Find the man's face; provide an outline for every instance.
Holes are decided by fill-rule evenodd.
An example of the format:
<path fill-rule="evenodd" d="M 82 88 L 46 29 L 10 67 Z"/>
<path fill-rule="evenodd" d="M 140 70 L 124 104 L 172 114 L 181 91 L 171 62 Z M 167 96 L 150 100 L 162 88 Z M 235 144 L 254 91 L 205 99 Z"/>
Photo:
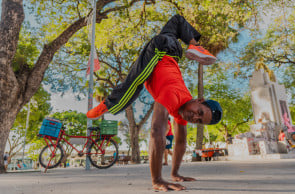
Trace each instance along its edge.
<path fill-rule="evenodd" d="M 183 108 L 179 113 L 182 117 L 185 120 L 191 123 L 209 124 L 211 121 L 212 117 L 212 113 L 210 109 L 210 108 L 201 103 L 204 102 L 204 99 L 195 99 L 185 104 Z"/>

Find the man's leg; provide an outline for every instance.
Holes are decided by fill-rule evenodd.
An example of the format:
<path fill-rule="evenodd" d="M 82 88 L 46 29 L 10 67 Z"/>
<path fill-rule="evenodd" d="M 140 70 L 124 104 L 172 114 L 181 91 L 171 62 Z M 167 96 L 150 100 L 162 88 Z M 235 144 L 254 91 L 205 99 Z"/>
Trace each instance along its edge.
<path fill-rule="evenodd" d="M 161 190 L 166 191 L 170 188 L 170 189 L 179 190 L 185 189 L 186 188 L 178 184 L 175 184 L 167 182 L 162 179 L 162 162 L 163 154 L 165 147 L 165 132 L 167 127 L 168 117 L 168 112 L 164 106 L 159 103 L 155 102 L 154 109 L 154 111 L 152 119 L 151 131 L 149 147 L 149 158 L 151 174 L 153 188 L 157 190 Z"/>
<path fill-rule="evenodd" d="M 130 70 L 125 80 L 121 83 L 114 87 L 112 93 L 107 97 L 105 101 L 101 102 L 98 106 L 87 112 L 87 117 L 91 119 L 96 119 L 108 111 L 112 114 L 116 115 L 125 109 L 131 104 L 135 101 L 143 87 L 144 82 L 146 81 L 153 71 L 154 68 L 166 53 L 165 51 L 160 51 L 157 49 L 161 43 L 158 37 L 155 37 L 147 44 L 134 64 Z"/>
<path fill-rule="evenodd" d="M 193 38 L 194 40 L 195 38 L 196 42 L 200 39 L 201 35 L 198 31 L 187 22 L 184 17 L 179 15 L 175 15 L 168 21 L 162 29 L 160 33 L 161 34 L 167 34 L 171 36 L 173 36 L 177 39 L 181 39 L 184 43 L 188 45 Z"/>
<path fill-rule="evenodd" d="M 170 34 L 168 35 L 173 36 L 177 39 L 181 39 L 185 44 L 190 45 L 187 50 L 186 53 L 186 57 L 191 60 L 195 60 L 204 65 L 209 65 L 215 62 L 216 61 L 216 57 L 214 56 L 208 51 L 198 44 L 199 38 L 200 40 L 201 35 L 198 31 L 187 22 L 184 17 L 179 15 L 175 15 L 169 20 L 163 28 L 160 34 Z"/>
<path fill-rule="evenodd" d="M 173 181 L 181 182 L 186 181 L 195 181 L 195 179 L 190 177 L 186 177 L 180 176 L 178 172 L 181 164 L 182 159 L 186 149 L 186 137 L 187 133 L 186 126 L 181 125 L 174 122 L 174 126 L 175 132 L 174 136 L 175 136 L 174 154 L 172 156 L 172 167 L 171 176 Z"/>

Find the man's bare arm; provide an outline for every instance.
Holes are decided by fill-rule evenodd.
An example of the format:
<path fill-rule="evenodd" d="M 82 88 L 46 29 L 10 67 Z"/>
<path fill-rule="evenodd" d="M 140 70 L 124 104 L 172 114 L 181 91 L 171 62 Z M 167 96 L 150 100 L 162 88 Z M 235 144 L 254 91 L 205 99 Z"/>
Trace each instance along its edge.
<path fill-rule="evenodd" d="M 173 180 L 178 182 L 187 181 L 195 181 L 196 179 L 190 177 L 186 177 L 180 176 L 178 172 L 180 167 L 183 156 L 185 154 L 186 148 L 186 139 L 187 133 L 186 126 L 181 125 L 177 123 L 174 120 L 175 138 L 175 142 L 173 155 L 172 168 L 171 176 Z"/>
<path fill-rule="evenodd" d="M 167 191 L 168 189 L 179 190 L 186 189 L 182 185 L 170 183 L 164 180 L 163 180 L 161 172 L 162 172 L 162 162 L 163 154 L 165 147 L 165 136 L 166 136 L 165 132 L 167 127 L 168 117 L 168 113 L 165 107 L 159 103 L 155 102 L 153 116 L 152 120 L 150 140 L 149 147 L 149 157 L 151 176 L 152 180 L 153 188 L 157 190 Z"/>

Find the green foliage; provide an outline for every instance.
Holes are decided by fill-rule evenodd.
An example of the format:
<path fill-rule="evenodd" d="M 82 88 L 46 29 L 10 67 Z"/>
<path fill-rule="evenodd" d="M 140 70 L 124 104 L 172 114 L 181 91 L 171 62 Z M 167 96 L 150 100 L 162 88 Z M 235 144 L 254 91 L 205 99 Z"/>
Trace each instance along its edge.
<path fill-rule="evenodd" d="M 232 74 L 231 76 L 219 66 L 216 66 L 211 69 L 213 71 L 206 71 L 204 77 L 208 78 L 204 87 L 205 95 L 205 99 L 211 99 L 215 100 L 219 102 L 223 110 L 223 115 L 222 119 L 220 123 L 216 125 L 206 125 L 204 132 L 204 142 L 208 141 L 206 137 L 207 129 L 209 133 L 209 139 L 212 141 L 225 141 L 226 137 L 230 134 L 233 136 L 237 134 L 242 133 L 249 131 L 249 126 L 252 121 L 252 109 L 249 92 L 240 89 L 238 83 L 234 84 L 232 81 L 234 76 Z M 193 143 L 196 139 L 196 132 L 197 130 L 195 125 L 188 125 L 188 133 L 187 140 L 189 144 Z M 193 94 L 197 94 L 197 89 L 193 90 Z"/>
<path fill-rule="evenodd" d="M 111 138 L 116 142 L 118 146 L 121 145 L 122 145 L 122 141 L 120 137 L 119 136 L 115 136 Z"/>
<path fill-rule="evenodd" d="M 248 92 L 244 92 L 240 89 L 238 85 L 234 88 L 225 82 L 230 81 L 234 78 L 226 77 L 229 76 L 222 72 L 215 72 L 216 76 L 212 78 L 212 83 L 205 85 L 205 91 L 210 91 L 211 98 L 218 101 L 223 109 L 223 117 L 220 123 L 212 126 L 208 126 L 209 131 L 213 130 L 218 131 L 222 134 L 224 138 L 229 134 L 234 135 L 245 132 L 249 130 L 249 122 L 252 117 L 252 108 L 250 99 L 250 95 Z"/>
<path fill-rule="evenodd" d="M 41 151 L 46 144 L 44 140 L 42 139 L 37 139 L 35 140 L 31 143 L 27 154 L 28 154 L 28 158 L 32 159 L 34 161 L 38 161 L 39 155 Z"/>
<path fill-rule="evenodd" d="M 290 112 L 293 125 L 295 125 L 295 106 L 294 105 L 289 107 Z"/>
<path fill-rule="evenodd" d="M 32 68 L 34 65 L 34 61 L 37 57 L 39 53 L 39 51 L 36 45 L 37 40 L 31 33 L 26 30 L 26 26 L 24 26 L 20 34 L 17 48 L 16 53 L 12 62 L 12 65 L 14 72 L 18 72 L 26 69 L 27 68 Z"/>
<path fill-rule="evenodd" d="M 250 120 L 252 117 L 252 109 L 250 101 L 250 96 L 249 94 L 245 94 L 245 96 L 242 96 L 236 92 L 222 99 L 217 99 L 220 103 L 223 109 L 223 118 L 221 122 L 219 124 L 211 126 L 208 126 L 209 131 L 216 135 L 217 134 L 221 134 L 219 135 L 218 136 L 218 140 L 225 140 L 226 136 L 229 134 L 233 135 L 232 136 L 249 131 L 249 126 L 251 122 Z"/>
<path fill-rule="evenodd" d="M 295 96 L 295 92 L 294 88 L 295 82 L 295 72 L 294 68 L 295 60 L 295 55 L 294 51 L 295 45 L 295 23 L 294 25 L 295 16 L 294 1 L 276 1 L 270 5 L 272 5 L 272 7 L 266 10 L 275 12 L 274 16 L 272 16 L 273 22 L 267 26 L 265 30 L 259 28 L 255 29 L 257 31 L 253 35 L 252 40 L 247 46 L 245 50 L 240 58 L 239 64 L 242 68 L 241 69 L 241 76 L 248 76 L 253 70 L 255 65 L 259 59 L 263 58 L 265 63 L 277 76 L 279 82 L 283 83 L 292 96 L 291 104 L 295 104 L 294 98 Z"/>
<path fill-rule="evenodd" d="M 50 100 L 50 94 L 46 92 L 43 88 L 44 87 L 40 87 L 38 91 L 35 94 L 30 101 L 30 113 L 28 130 L 26 139 L 28 143 L 29 142 L 37 138 L 36 134 L 38 134 L 42 121 L 50 112 L 52 108 L 49 102 Z M 28 109 L 28 105 L 26 105 L 19 113 L 15 121 L 12 129 L 10 129 L 23 137 L 25 133 L 26 121 Z"/>
<path fill-rule="evenodd" d="M 202 36 L 200 43 L 211 51 L 215 55 L 221 51 L 227 48 L 231 42 L 235 42 L 238 40 L 238 36 L 242 28 L 249 24 L 249 23 L 256 12 L 256 7 L 253 1 L 242 1 L 238 0 L 228 1 L 229 0 L 211 1 L 206 0 L 196 1 L 186 0 L 178 3 L 181 8 L 180 13 L 182 13 L 186 18 L 197 30 L 201 32 Z"/>
<path fill-rule="evenodd" d="M 196 140 L 197 134 L 196 136 L 197 130 L 196 126 L 195 126 L 192 124 L 188 124 L 187 127 L 187 139 L 186 137 L 187 143 L 190 147 L 191 146 L 195 147 Z"/>
<path fill-rule="evenodd" d="M 71 111 L 57 112 L 52 114 L 51 117 L 61 120 L 63 124 L 66 128 L 66 131 L 69 135 L 86 136 L 87 126 L 87 118 L 85 114 L 83 113 L 78 113 L 77 111 L 73 111 L 69 110 Z M 99 122 L 95 120 L 94 124 L 95 126 L 95 122 Z"/>
<path fill-rule="evenodd" d="M 21 145 L 23 144 L 24 136 L 26 139 L 26 145 L 31 147 L 29 148 L 32 153 L 34 149 L 32 146 L 39 149 L 44 143 L 37 137 L 42 121 L 50 112 L 52 108 L 49 102 L 50 100 L 50 94 L 45 91 L 42 86 L 39 89 L 31 99 L 30 102 L 30 110 L 29 123 L 26 138 L 25 135 L 26 124 L 28 109 L 28 104 L 19 112 L 12 127 L 11 132 L 12 136 L 8 141 L 10 152 L 9 150 L 10 155 L 14 155 L 22 149 Z M 37 157 L 37 156 L 32 157 L 35 154 L 31 154 L 32 158 Z"/>

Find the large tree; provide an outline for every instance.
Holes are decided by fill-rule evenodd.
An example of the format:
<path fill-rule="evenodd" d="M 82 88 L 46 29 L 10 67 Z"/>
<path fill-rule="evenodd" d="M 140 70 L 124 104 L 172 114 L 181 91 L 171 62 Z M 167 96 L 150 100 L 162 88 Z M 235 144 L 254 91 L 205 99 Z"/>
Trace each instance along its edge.
<path fill-rule="evenodd" d="M 20 61 L 19 66 L 23 68 L 15 72 L 12 65 L 18 46 L 19 35 L 25 18 L 23 0 L 2 0 L 2 6 L 0 26 L 0 87 L 0 156 L 4 154 L 5 145 L 11 128 L 18 113 L 22 108 L 38 90 L 43 79 L 45 72 L 54 56 L 65 43 L 77 32 L 87 25 L 87 19 L 92 10 L 87 8 L 87 1 L 65 1 L 61 2 L 49 1 L 32 1 L 38 9 L 38 13 L 49 14 L 51 9 L 51 17 L 56 17 L 56 21 L 58 21 L 60 25 L 47 25 L 55 29 L 51 35 L 39 41 L 43 41 L 40 45 L 40 52 L 33 64 L 27 64 L 27 61 Z M 106 0 L 96 1 L 97 7 L 96 23 L 100 23 L 104 19 L 108 18 L 109 13 L 130 7 L 139 0 L 124 1 Z M 3 157 L 0 157 L 0 173 L 4 172 L 4 165 Z M 63 14 L 69 17 L 62 17 Z M 42 22 L 46 25 L 46 20 Z"/>

